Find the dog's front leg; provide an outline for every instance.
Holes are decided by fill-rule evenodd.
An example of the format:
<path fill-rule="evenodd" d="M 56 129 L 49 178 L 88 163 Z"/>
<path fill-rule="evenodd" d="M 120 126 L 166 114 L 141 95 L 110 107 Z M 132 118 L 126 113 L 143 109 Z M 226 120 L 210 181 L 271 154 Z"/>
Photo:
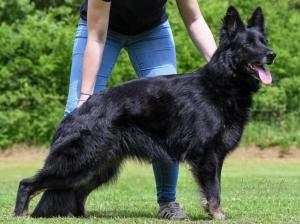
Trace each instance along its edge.
<path fill-rule="evenodd" d="M 215 219 L 221 220 L 225 220 L 226 217 L 220 205 L 220 178 L 223 161 L 224 160 L 219 158 L 215 155 L 211 154 L 205 158 L 198 159 L 194 159 L 194 160 L 190 162 L 192 169 L 192 171 L 198 183 L 200 188 L 200 192 L 202 193 L 202 203 L 205 210 L 207 212 Z"/>

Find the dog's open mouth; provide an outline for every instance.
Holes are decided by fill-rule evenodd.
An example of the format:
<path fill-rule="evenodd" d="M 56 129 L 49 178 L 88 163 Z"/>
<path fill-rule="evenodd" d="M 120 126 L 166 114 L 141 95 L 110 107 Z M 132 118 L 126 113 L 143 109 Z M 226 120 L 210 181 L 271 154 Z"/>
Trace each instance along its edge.
<path fill-rule="evenodd" d="M 258 79 L 259 76 L 259 78 L 264 84 L 271 84 L 272 82 L 272 76 L 270 72 L 270 71 L 263 67 L 263 65 L 255 64 L 248 64 L 249 69 L 253 71 L 254 73 L 258 74 L 258 77 L 256 76 L 252 76 L 257 79 Z"/>

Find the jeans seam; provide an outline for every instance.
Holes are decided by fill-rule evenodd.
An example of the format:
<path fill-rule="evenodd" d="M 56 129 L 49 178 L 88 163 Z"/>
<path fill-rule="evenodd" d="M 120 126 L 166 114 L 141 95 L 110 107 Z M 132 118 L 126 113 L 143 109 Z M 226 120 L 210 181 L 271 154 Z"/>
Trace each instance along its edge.
<path fill-rule="evenodd" d="M 141 68 L 138 62 L 138 58 L 135 53 L 134 50 L 129 50 L 128 48 L 126 49 L 129 54 L 130 58 L 131 58 L 132 64 L 135 70 L 138 70 L 137 74 L 139 77 L 139 78 L 143 76 Z"/>

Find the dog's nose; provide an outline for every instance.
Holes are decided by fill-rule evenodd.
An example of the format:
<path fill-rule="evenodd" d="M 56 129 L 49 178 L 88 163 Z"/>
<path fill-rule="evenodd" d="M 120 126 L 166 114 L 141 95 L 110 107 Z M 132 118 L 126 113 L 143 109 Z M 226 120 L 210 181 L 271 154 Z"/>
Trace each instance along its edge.
<path fill-rule="evenodd" d="M 276 53 L 272 51 L 268 51 L 270 52 L 267 52 L 266 57 L 267 55 L 267 59 L 269 63 L 272 63 L 276 56 Z"/>

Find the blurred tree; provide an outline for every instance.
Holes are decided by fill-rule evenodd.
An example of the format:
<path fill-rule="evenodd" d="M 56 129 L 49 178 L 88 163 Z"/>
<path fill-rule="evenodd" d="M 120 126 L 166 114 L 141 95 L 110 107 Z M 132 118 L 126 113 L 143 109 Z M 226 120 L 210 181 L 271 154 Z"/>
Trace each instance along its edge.
<path fill-rule="evenodd" d="M 82 0 L 29 0 L 34 3 L 37 9 L 46 9 L 50 7 L 56 7 L 63 6 L 68 6 L 76 8 L 78 8 L 82 2 Z"/>
<path fill-rule="evenodd" d="M 29 1 L 31 0 L 11 0 L 7 1 L 0 1 L 0 22 L 3 23 L 5 22 L 6 23 L 10 24 L 19 20 L 20 20 L 24 19 L 27 14 L 33 13 L 34 7 L 34 5 Z"/>

